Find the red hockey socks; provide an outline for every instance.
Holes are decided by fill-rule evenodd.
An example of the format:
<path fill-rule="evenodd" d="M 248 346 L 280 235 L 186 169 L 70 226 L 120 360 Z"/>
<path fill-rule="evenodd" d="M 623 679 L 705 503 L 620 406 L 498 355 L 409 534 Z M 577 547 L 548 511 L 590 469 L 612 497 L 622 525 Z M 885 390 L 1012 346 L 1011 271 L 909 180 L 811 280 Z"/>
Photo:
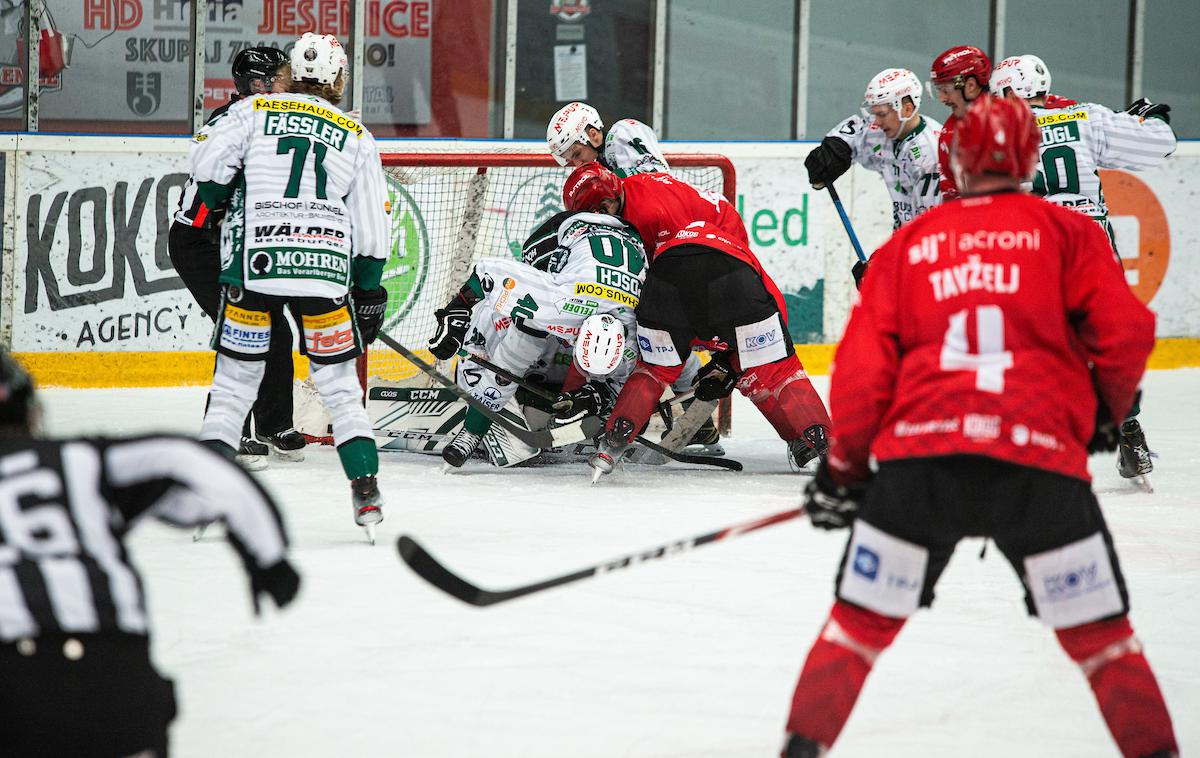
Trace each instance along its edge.
<path fill-rule="evenodd" d="M 787 732 L 806 737 L 827 747 L 833 744 L 846 722 L 876 658 L 892 642 L 906 620 L 891 618 L 839 600 L 834 604 L 828 621 L 810 651 L 796 686 L 787 725 Z"/>
<path fill-rule="evenodd" d="M 618 418 L 626 418 L 632 422 L 634 431 L 627 443 L 645 427 L 659 400 L 665 387 L 669 385 L 682 372 L 682 365 L 665 370 L 661 367 L 644 364 L 639 361 L 633 373 L 619 393 L 617 401 L 605 428 L 611 430 Z M 664 378 L 661 374 L 670 374 L 673 370 L 674 376 Z"/>
<path fill-rule="evenodd" d="M 781 360 L 748 370 L 738 382 L 738 389 L 753 402 L 785 441 L 800 439 L 804 430 L 813 425 L 821 425 L 829 429 L 830 419 L 826 407 L 812 385 L 798 359 L 793 355 Z"/>
<path fill-rule="evenodd" d="M 1140 758 L 1164 752 L 1177 754 L 1178 748 L 1169 714 L 1156 679 L 1126 616 L 1055 631 L 1061 646 L 1082 669 L 1094 693 L 1104 719 L 1124 758 Z"/>

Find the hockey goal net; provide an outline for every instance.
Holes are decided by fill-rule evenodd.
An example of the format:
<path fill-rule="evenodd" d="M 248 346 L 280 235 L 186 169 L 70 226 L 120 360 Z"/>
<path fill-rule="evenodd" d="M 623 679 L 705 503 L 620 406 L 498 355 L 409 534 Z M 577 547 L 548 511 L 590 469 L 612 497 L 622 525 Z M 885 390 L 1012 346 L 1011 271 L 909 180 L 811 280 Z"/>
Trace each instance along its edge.
<path fill-rule="evenodd" d="M 476 153 L 386 153 L 381 156 L 388 185 L 390 209 L 390 252 L 382 276 L 388 299 L 382 330 L 429 362 L 435 360 L 423 347 L 435 328 L 434 311 L 447 303 L 463 284 L 476 262 L 486 257 L 520 256 L 522 242 L 544 221 L 562 210 L 561 187 L 572 169 L 560 167 L 548 154 L 480 151 Z M 727 157 L 710 154 L 666 154 L 673 174 L 697 187 L 721 193 L 736 205 L 735 169 Z M 365 386 L 431 386 L 432 380 L 400 355 L 377 340 L 359 366 Z M 729 431 L 728 402 L 720 413 L 722 431 Z M 442 373 L 452 375 L 450 361 L 437 364 Z"/>

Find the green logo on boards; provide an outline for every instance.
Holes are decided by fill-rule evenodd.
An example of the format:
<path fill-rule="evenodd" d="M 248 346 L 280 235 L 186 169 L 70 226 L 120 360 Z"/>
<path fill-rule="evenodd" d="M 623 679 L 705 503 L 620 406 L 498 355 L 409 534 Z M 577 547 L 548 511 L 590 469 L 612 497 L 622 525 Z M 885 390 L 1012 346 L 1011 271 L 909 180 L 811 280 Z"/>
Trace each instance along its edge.
<path fill-rule="evenodd" d="M 386 175 L 391 212 L 390 219 L 390 252 L 383 271 L 382 283 L 388 294 L 387 308 L 385 314 L 384 330 L 394 327 L 409 311 L 419 297 L 429 271 L 430 261 L 430 242 L 428 228 L 418 205 L 410 193 L 393 177 Z"/>
<path fill-rule="evenodd" d="M 563 184 L 567 176 L 567 169 L 517 169 L 523 172 L 535 172 L 518 185 L 508 202 L 504 217 L 504 227 L 506 243 L 514 258 L 521 259 L 521 245 L 537 227 L 564 209 L 561 198 Z"/>

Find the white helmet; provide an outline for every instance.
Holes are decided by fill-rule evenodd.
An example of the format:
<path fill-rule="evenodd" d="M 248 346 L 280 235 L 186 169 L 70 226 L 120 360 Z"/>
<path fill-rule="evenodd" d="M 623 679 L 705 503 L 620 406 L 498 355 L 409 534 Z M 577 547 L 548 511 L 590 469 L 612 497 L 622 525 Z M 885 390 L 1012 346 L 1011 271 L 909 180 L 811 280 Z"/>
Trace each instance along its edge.
<path fill-rule="evenodd" d="M 605 376 L 613 372 L 622 360 L 626 338 L 623 324 L 610 314 L 590 315 L 582 324 L 574 348 L 574 357 L 580 368 L 591 376 Z"/>
<path fill-rule="evenodd" d="M 914 111 L 920 109 L 922 85 L 917 76 L 908 69 L 889 68 L 879 73 L 868 83 L 864 96 L 863 108 L 864 114 L 868 119 L 872 118 L 869 111 L 870 107 L 880 105 L 889 105 L 898 113 L 902 112 L 903 100 L 906 96 L 912 99 Z"/>
<path fill-rule="evenodd" d="M 293 81 L 314 81 L 318 83 L 330 85 L 334 84 L 337 78 L 348 66 L 348 60 L 345 52 L 336 37 L 332 35 L 318 35 L 311 32 L 305 32 L 292 48 L 290 59 Z"/>
<path fill-rule="evenodd" d="M 1051 77 L 1046 64 L 1036 55 L 1022 55 L 1007 58 L 1000 62 L 992 73 L 989 85 L 990 90 L 994 93 L 1002 95 L 1005 89 L 1010 89 L 1019 97 L 1026 100 L 1050 93 Z"/>
<path fill-rule="evenodd" d="M 547 129 L 547 141 L 550 152 L 561 167 L 567 165 L 564 155 L 573 144 L 582 143 L 590 146 L 585 129 L 590 126 L 599 130 L 603 130 L 603 123 L 597 110 L 583 102 L 571 102 L 558 111 L 552 118 Z"/>

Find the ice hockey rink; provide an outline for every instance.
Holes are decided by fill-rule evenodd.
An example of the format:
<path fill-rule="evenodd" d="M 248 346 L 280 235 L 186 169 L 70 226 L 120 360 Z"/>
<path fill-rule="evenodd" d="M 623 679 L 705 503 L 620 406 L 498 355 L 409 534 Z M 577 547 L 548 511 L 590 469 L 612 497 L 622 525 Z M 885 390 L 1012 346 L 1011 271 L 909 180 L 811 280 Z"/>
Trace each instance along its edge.
<path fill-rule="evenodd" d="M 352 522 L 347 485 L 332 449 L 311 449 L 304 464 L 275 463 L 259 477 L 282 505 L 304 585 L 293 608 L 253 617 L 244 576 L 219 527 L 195 544 L 189 532 L 149 523 L 135 531 L 129 548 L 148 585 L 156 663 L 175 680 L 181 713 L 172 731 L 174 757 L 299 756 L 731 758 L 777 756 L 794 680 L 830 605 L 833 574 L 846 537 L 793 521 L 664 560 L 486 609 L 470 608 L 423 583 L 397 557 L 395 538 L 410 533 L 461 575 L 489 589 L 530 582 L 631 552 L 797 506 L 805 479 L 789 472 L 781 443 L 749 403 L 738 397 L 727 452 L 747 466 L 742 474 L 682 467 L 627 467 L 592 487 L 584 463 L 501 470 L 473 460 L 458 474 L 442 475 L 440 458 L 398 453 L 383 458 L 380 479 L 387 506 L 374 548 Z M 973 539 L 962 543 L 940 585 L 936 609 L 917 615 L 880 660 L 832 756 L 1091 758 L 1117 755 L 1083 677 L 1046 629 L 1024 614 L 1020 584 L 998 552 Z M 1148 373 L 1142 421 L 1157 458 L 1152 496 L 1118 478 L 1113 455 L 1091 459 L 1095 483 L 1117 544 L 1132 596 L 1132 619 L 1163 687 L 1185 756 L 1200 748 L 1200 368 Z M 48 431 L 55 433 L 197 432 L 206 390 L 194 388 L 43 391 Z"/>

